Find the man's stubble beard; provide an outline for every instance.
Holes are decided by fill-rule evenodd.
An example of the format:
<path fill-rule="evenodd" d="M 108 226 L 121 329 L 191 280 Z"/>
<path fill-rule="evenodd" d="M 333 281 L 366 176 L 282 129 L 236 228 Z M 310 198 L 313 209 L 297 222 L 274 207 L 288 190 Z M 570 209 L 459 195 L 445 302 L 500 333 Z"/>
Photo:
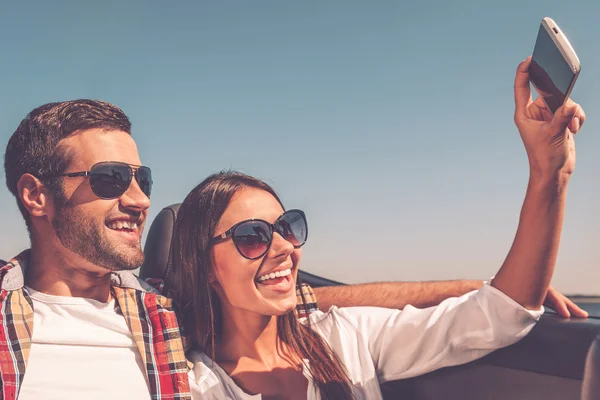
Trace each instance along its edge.
<path fill-rule="evenodd" d="M 141 266 L 144 260 L 144 256 L 141 246 L 141 228 L 140 232 L 140 240 L 136 249 L 121 243 L 121 246 L 113 244 L 103 231 L 105 225 L 98 226 L 94 221 L 88 220 L 77 209 L 70 206 L 66 200 L 59 195 L 55 197 L 56 201 L 56 214 L 52 224 L 60 243 L 66 248 L 77 254 L 92 264 L 112 271 L 133 270 Z"/>

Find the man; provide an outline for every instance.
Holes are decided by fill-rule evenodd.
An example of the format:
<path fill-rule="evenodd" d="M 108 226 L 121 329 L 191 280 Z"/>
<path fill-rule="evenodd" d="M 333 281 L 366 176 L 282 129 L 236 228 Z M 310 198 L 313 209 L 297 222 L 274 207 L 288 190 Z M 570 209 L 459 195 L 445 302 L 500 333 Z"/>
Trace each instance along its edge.
<path fill-rule="evenodd" d="M 78 100 L 44 105 L 32 111 L 21 123 L 9 141 L 5 156 L 6 185 L 15 196 L 30 235 L 31 249 L 22 253 L 0 269 L 0 398 L 10 399 L 53 398 L 151 398 L 156 399 L 189 398 L 188 369 L 176 317 L 169 300 L 129 272 L 141 265 L 143 258 L 140 241 L 150 203 L 151 177 L 150 170 L 142 166 L 135 143 L 130 134 L 131 123 L 120 109 L 108 103 L 88 100 Z M 376 284 L 342 288 L 320 289 L 317 293 L 321 302 L 348 305 L 370 304 L 402 308 L 404 304 L 431 305 L 451 295 L 460 295 L 482 284 L 475 281 L 406 284 L 402 283 Z M 555 292 L 549 299 L 551 305 L 560 310 L 570 307 L 573 313 L 580 311 Z"/>
<path fill-rule="evenodd" d="M 44 105 L 33 110 L 21 123 L 9 141 L 5 156 L 6 179 L 8 188 L 16 197 L 30 235 L 32 249 L 21 254 L 1 270 L 0 315 L 0 399 L 75 398 L 151 398 L 158 399 L 189 398 L 187 366 L 175 314 L 170 307 L 170 300 L 151 291 L 149 287 L 128 272 L 142 264 L 143 256 L 140 241 L 150 203 L 151 177 L 148 168 L 142 167 L 135 143 L 130 135 L 130 121 L 119 108 L 104 102 L 81 100 Z M 98 164 L 112 160 L 119 163 Z"/>

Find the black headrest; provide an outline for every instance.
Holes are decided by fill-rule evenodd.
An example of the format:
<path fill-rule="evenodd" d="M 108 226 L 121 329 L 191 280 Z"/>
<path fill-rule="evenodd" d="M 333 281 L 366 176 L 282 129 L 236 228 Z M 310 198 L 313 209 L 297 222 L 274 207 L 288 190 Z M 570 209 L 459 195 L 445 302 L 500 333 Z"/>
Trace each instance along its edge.
<path fill-rule="evenodd" d="M 181 204 L 177 203 L 166 207 L 161 210 L 152 223 L 150 227 L 144 248 L 145 260 L 139 271 L 140 278 L 144 279 L 149 278 L 158 278 L 164 280 L 168 273 L 169 267 L 169 256 L 173 231 L 177 213 Z"/>
<path fill-rule="evenodd" d="M 600 400 L 600 336 L 599 334 L 592 343 L 588 352 L 586 362 L 582 387 L 582 400 Z"/>

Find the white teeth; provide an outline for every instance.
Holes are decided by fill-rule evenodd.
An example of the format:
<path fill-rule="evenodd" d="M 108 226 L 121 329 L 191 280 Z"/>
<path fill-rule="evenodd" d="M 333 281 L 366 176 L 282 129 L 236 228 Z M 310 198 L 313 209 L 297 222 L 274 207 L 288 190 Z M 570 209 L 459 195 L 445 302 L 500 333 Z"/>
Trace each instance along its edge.
<path fill-rule="evenodd" d="M 291 269 L 287 269 L 281 271 L 273 272 L 260 276 L 258 279 L 259 283 L 269 279 L 273 279 L 277 277 L 283 277 L 287 276 L 291 274 Z"/>
<path fill-rule="evenodd" d="M 136 222 L 121 220 L 113 222 L 112 222 L 107 226 L 111 229 L 121 229 L 126 228 L 124 229 L 134 230 L 138 227 Z"/>

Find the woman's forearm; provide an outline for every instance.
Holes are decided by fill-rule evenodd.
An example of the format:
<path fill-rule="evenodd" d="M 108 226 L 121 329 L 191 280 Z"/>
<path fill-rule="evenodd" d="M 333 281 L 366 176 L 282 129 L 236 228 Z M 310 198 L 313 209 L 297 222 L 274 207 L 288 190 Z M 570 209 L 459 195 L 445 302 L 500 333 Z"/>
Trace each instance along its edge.
<path fill-rule="evenodd" d="M 538 178 L 534 176 L 530 178 L 514 242 L 502 266 L 490 284 L 503 292 L 523 306 L 530 309 L 537 309 L 542 305 L 549 286 L 556 262 L 564 216 L 569 175 L 558 175 L 547 178 Z"/>

